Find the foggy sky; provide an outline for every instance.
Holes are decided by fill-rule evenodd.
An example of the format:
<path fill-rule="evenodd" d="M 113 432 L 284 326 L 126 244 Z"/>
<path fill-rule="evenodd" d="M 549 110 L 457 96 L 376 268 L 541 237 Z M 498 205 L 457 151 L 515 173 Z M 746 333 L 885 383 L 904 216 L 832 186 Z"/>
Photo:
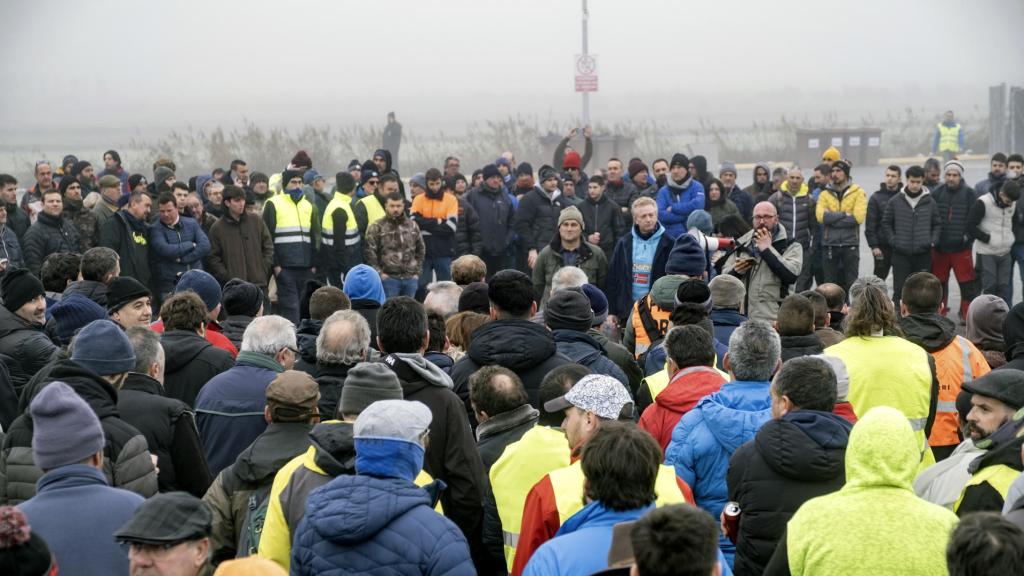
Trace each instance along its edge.
<path fill-rule="evenodd" d="M 579 96 L 572 91 L 573 56 L 580 52 L 579 0 L 304 1 L 234 0 L 1 0 L 0 17 L 5 31 L 0 59 L 0 133 L 36 129 L 88 130 L 100 128 L 235 125 L 246 119 L 269 125 L 358 122 L 380 124 L 388 110 L 395 110 L 407 127 L 451 129 L 468 122 L 520 113 L 561 121 L 579 114 Z M 593 116 L 603 120 L 634 119 L 800 115 L 815 111 L 897 110 L 906 107 L 986 107 L 988 85 L 1002 82 L 1024 85 L 1024 0 L 865 0 L 861 2 L 773 1 L 590 0 L 590 50 L 599 57 L 600 91 L 593 98 Z"/>

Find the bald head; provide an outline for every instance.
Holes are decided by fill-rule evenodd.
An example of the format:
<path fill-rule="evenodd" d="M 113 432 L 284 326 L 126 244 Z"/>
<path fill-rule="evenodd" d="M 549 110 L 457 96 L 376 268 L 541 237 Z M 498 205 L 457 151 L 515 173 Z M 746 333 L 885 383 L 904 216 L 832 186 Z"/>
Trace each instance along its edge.
<path fill-rule="evenodd" d="M 778 223 L 777 215 L 777 211 L 774 205 L 767 201 L 759 202 L 754 208 L 753 213 L 753 222 L 755 228 L 765 228 L 772 229 Z"/>
<path fill-rule="evenodd" d="M 370 341 L 370 329 L 366 320 L 357 312 L 350 310 L 342 310 L 334 313 L 326 319 L 317 338 L 317 364 L 353 365 L 366 359 Z"/>

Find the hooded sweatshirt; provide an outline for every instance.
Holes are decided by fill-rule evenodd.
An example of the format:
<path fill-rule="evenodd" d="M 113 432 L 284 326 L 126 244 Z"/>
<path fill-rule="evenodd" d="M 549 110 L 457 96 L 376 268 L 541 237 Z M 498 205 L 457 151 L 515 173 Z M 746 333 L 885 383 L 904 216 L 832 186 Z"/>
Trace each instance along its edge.
<path fill-rule="evenodd" d="M 956 523 L 956 516 L 948 510 L 920 499 L 913 493 L 911 486 L 920 462 L 919 443 L 905 416 L 894 408 L 881 406 L 872 409 L 862 416 L 850 435 L 845 461 L 846 483 L 839 491 L 806 501 L 788 523 L 786 537 L 780 542 L 766 573 L 775 574 L 780 566 L 787 566 L 791 574 L 842 574 L 846 576 L 872 576 L 887 574 L 930 576 L 947 573 L 945 549 L 951 531 Z"/>
<path fill-rule="evenodd" d="M 383 363 L 393 370 L 401 382 L 405 400 L 420 401 L 431 410 L 432 418 L 423 469 L 434 478 L 442 481 L 449 487 L 440 496 L 445 515 L 458 525 L 474 549 L 481 533 L 483 515 L 483 465 L 461 400 L 455 394 L 451 377 L 421 355 L 413 353 L 390 353 L 383 359 Z"/>
<path fill-rule="evenodd" d="M 1007 304 L 1001 297 L 990 294 L 977 296 L 970 304 L 967 317 L 965 335 L 985 356 L 992 368 L 1005 364 L 1003 326 L 1009 311 Z"/>
<path fill-rule="evenodd" d="M 769 561 L 779 539 L 783 536 L 786 524 L 801 505 L 809 499 L 836 491 L 845 483 L 845 455 L 852 424 L 832 413 L 809 410 L 797 410 L 765 423 L 752 441 L 739 448 L 731 459 L 728 474 L 729 500 L 739 502 L 744 521 L 740 523 L 734 571 L 737 575 L 761 574 Z"/>

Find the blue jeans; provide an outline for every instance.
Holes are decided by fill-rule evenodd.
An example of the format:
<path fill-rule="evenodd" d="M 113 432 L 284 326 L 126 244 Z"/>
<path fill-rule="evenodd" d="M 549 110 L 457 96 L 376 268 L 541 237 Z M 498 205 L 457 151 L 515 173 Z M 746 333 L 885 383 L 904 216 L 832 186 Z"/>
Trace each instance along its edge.
<path fill-rule="evenodd" d="M 418 278 L 399 279 L 395 278 L 382 279 L 382 282 L 386 298 L 390 298 L 398 296 L 405 296 L 414 297 L 418 287 Z"/>
<path fill-rule="evenodd" d="M 419 279 L 419 286 L 425 286 L 429 284 L 433 281 L 434 273 L 436 273 L 436 281 L 446 281 L 451 280 L 451 267 L 452 257 L 426 257 L 424 260 L 421 273 Z"/>

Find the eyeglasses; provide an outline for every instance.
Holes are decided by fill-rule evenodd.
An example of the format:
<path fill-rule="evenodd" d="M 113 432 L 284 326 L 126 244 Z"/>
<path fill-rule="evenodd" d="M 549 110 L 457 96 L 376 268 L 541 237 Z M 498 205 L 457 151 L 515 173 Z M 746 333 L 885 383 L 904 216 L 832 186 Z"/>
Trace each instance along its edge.
<path fill-rule="evenodd" d="M 756 221 L 759 220 L 770 220 L 776 218 L 776 215 L 754 215 L 752 219 Z"/>
<path fill-rule="evenodd" d="M 375 186 L 379 184 L 379 180 L 369 180 L 364 184 L 367 185 L 371 185 Z"/>

